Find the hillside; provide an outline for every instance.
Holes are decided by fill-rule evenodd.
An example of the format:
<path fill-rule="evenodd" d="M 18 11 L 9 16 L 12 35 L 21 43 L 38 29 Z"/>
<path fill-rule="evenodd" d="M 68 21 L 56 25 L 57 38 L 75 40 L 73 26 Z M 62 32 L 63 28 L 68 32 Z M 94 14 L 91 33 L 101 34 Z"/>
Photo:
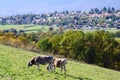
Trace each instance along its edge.
<path fill-rule="evenodd" d="M 61 74 L 59 69 L 57 69 L 56 73 L 51 73 L 46 70 L 46 66 L 40 65 L 41 69 L 42 70 L 38 71 L 36 66 L 30 67 L 32 68 L 27 68 L 27 62 L 32 58 L 35 56 L 39 55 L 41 55 L 33 52 L 32 52 L 19 49 L 2 45 L 0 45 L 0 80 L 119 80 L 120 78 L 120 72 L 108 69 L 102 68 L 97 66 L 85 64 L 84 63 L 80 63 L 69 61 L 68 60 L 67 69 L 67 73 L 66 78 L 63 74 L 63 73 Z"/>
<path fill-rule="evenodd" d="M 16 25 L 20 24 L 18 25 L 23 25 L 27 24 L 27 25 L 31 24 L 38 25 L 44 25 L 51 26 L 55 27 L 55 26 L 59 27 L 62 26 L 66 29 L 73 29 L 77 30 L 75 29 L 86 30 L 109 30 L 110 28 L 119 29 L 120 27 L 120 10 L 117 10 L 113 7 L 103 7 L 102 9 L 94 8 L 93 8 L 89 11 L 83 12 L 85 11 L 71 11 L 65 10 L 67 11 L 58 12 L 56 11 L 52 13 L 38 14 L 30 14 L 16 15 L 12 16 L 0 17 L 0 25 L 6 25 L 11 24 L 12 26 L 12 24 Z"/>

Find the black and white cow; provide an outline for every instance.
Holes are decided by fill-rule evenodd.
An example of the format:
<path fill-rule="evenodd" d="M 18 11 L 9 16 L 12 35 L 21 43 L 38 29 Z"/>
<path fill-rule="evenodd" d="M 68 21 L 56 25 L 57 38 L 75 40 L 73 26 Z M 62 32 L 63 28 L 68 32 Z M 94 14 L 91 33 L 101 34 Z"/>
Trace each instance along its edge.
<path fill-rule="evenodd" d="M 40 68 L 40 64 L 43 65 L 49 64 L 48 67 L 49 71 L 50 70 L 52 66 L 53 58 L 52 56 L 46 56 L 44 57 L 39 56 L 35 57 L 31 60 L 28 62 L 28 67 L 29 67 L 33 65 L 37 65 L 38 67 L 39 70 Z"/>

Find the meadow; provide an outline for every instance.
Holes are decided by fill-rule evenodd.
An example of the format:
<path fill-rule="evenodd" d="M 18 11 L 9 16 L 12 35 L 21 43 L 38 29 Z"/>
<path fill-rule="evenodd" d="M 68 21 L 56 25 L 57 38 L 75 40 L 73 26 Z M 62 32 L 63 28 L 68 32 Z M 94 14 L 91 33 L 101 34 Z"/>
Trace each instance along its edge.
<path fill-rule="evenodd" d="M 0 25 L 0 30 L 4 30 L 13 28 L 17 30 L 17 31 L 22 30 L 23 30 L 27 33 L 37 32 L 41 31 L 45 32 L 48 31 L 48 30 L 50 26 L 40 25 L 34 25 L 30 24 L 32 25 Z M 58 28 L 53 28 L 56 30 Z"/>
<path fill-rule="evenodd" d="M 22 30 L 23 30 L 27 33 L 29 33 L 36 32 L 34 33 L 42 31 L 43 32 L 47 32 L 48 31 L 50 26 L 44 25 L 38 25 L 28 24 L 30 25 L 27 24 L 25 25 L 0 25 L 0 30 L 4 30 L 13 28 L 17 30 L 17 31 Z M 120 31 L 119 29 L 107 29 L 104 31 L 110 31 L 108 32 L 114 33 L 118 31 Z M 97 30 L 95 30 L 82 30 L 85 32 L 93 32 Z M 56 27 L 54 27 L 54 30 L 58 30 L 58 28 Z M 69 30 L 68 28 L 66 31 Z"/>
<path fill-rule="evenodd" d="M 65 77 L 64 73 L 60 73 L 60 69 L 58 67 L 56 71 L 57 72 L 52 73 L 47 71 L 46 68 L 47 65 L 41 65 L 40 68 L 42 69 L 38 70 L 37 71 L 37 66 L 33 66 L 29 68 L 27 66 L 28 61 L 32 59 L 35 56 L 42 55 L 40 56 L 44 55 L 40 53 L 39 54 L 37 53 L 24 50 L 3 45 L 0 44 L 0 80 L 120 80 L 120 72 L 108 69 L 107 69 L 93 65 L 91 65 L 83 63 L 72 61 L 68 61 L 67 68 L 67 73 Z"/>

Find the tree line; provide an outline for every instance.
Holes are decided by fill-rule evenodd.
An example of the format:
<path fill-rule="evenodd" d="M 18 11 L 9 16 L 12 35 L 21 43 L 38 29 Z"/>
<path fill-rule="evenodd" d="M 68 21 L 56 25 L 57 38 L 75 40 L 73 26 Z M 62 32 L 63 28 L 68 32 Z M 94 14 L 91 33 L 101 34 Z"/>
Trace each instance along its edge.
<path fill-rule="evenodd" d="M 39 41 L 38 40 L 37 46 L 44 51 L 48 51 L 54 53 L 52 54 L 56 54 L 65 55 L 63 56 L 68 57 L 80 61 L 78 60 L 86 62 L 90 64 L 96 64 L 104 67 L 114 69 L 118 69 L 119 71 L 120 63 L 120 45 L 115 39 L 111 33 L 102 31 L 96 31 L 92 33 L 85 33 L 82 31 L 68 31 L 63 34 L 55 35 L 51 37 L 46 37 Z"/>

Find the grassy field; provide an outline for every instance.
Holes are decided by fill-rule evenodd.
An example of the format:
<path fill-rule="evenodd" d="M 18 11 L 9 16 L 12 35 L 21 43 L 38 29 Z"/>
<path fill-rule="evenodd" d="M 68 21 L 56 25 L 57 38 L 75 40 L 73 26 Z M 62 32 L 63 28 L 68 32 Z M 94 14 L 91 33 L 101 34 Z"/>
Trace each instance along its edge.
<path fill-rule="evenodd" d="M 116 41 L 120 43 L 120 38 L 115 38 Z"/>
<path fill-rule="evenodd" d="M 37 25 L 0 25 L 0 30 L 4 30 L 13 28 L 17 30 L 23 30 L 28 33 L 34 32 L 43 31 L 43 32 L 48 31 L 49 27 L 50 26 Z M 55 27 L 55 29 L 56 29 L 56 28 Z"/>
<path fill-rule="evenodd" d="M 48 31 L 48 30 L 50 26 L 40 25 L 34 25 L 30 24 L 32 25 L 0 25 L 0 30 L 10 29 L 13 28 L 17 30 L 23 30 L 28 33 L 42 31 L 44 32 Z M 114 29 L 109 29 L 104 31 L 110 31 L 108 32 L 114 33 L 118 31 L 120 31 L 118 28 L 118 30 Z M 96 30 L 82 30 L 85 32 L 94 32 Z M 57 27 L 53 29 L 55 30 L 59 29 L 57 28 Z"/>
<path fill-rule="evenodd" d="M 35 56 L 42 55 L 32 52 L 23 50 L 11 47 L 10 47 L 3 45 L 0 44 L 0 80 L 120 80 L 120 72 L 108 69 L 102 68 L 97 66 L 85 64 L 84 63 L 80 63 L 69 61 L 68 60 L 67 68 L 67 72 L 66 76 L 62 73 L 60 73 L 60 69 L 58 68 L 57 67 L 56 73 L 52 73 L 47 71 L 46 68 L 47 65 L 42 65 L 40 66 L 41 70 L 39 71 L 38 71 L 36 66 L 34 66 L 30 68 L 27 67 L 27 62 L 32 58 Z"/>

